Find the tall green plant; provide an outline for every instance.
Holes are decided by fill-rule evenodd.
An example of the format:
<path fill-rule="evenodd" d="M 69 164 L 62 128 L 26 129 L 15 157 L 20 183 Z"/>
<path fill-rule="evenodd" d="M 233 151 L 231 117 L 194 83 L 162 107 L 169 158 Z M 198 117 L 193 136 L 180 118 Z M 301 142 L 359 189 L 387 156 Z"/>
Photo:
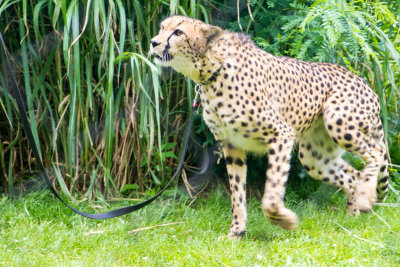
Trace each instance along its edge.
<path fill-rule="evenodd" d="M 150 40 L 157 32 L 161 19 L 170 14 L 181 14 L 208 18 L 207 2 L 198 0 L 169 1 L 143 0 L 125 1 L 121 0 L 113 1 L 48 1 L 0 1 L 0 29 L 5 37 L 21 87 L 25 93 L 30 122 L 48 170 L 58 182 L 64 195 L 68 197 L 77 190 L 83 190 L 87 198 L 110 197 L 123 188 L 131 188 L 143 190 L 161 186 L 172 171 L 178 149 L 179 134 L 183 129 L 189 105 L 184 101 L 192 92 L 187 80 L 176 74 L 165 78 L 166 82 L 161 82 L 159 76 L 161 72 L 147 58 Z M 14 182 L 19 182 L 23 177 L 36 175 L 37 169 L 21 127 L 15 102 L 7 90 L 3 70 L 0 74 L 1 83 L 0 114 L 0 164 L 4 178 L 1 184 L 11 192 Z"/>

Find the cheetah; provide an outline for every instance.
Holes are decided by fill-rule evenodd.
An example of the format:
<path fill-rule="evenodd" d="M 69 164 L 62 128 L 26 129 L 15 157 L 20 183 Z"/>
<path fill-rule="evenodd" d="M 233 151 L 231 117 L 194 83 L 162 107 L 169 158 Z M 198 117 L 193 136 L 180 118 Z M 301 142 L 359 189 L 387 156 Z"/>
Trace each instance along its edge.
<path fill-rule="evenodd" d="M 292 58 L 275 56 L 267 53 L 261 49 L 247 36 L 241 33 L 234 33 L 189 17 L 179 16 L 171 16 L 161 22 L 159 33 L 151 41 L 150 54 L 155 56 L 155 63 L 164 66 L 169 66 L 193 80 L 199 88 L 204 120 L 217 141 L 221 143 L 229 178 L 233 218 L 228 236 L 241 238 L 245 232 L 247 219 L 246 204 L 246 153 L 268 154 L 267 178 L 262 199 L 262 211 L 271 222 L 287 230 L 295 229 L 298 224 L 298 216 L 284 205 L 284 196 L 293 146 L 297 143 L 299 159 L 310 176 L 325 183 L 341 188 L 347 194 L 347 213 L 356 216 L 362 211 L 370 211 L 374 202 L 381 202 L 385 199 L 388 186 L 388 157 L 380 115 L 380 106 L 378 98 L 365 81 L 339 65 L 327 63 L 316 63 L 302 61 Z M 362 171 L 358 171 L 341 158 L 346 150 L 362 158 L 366 164 Z"/>

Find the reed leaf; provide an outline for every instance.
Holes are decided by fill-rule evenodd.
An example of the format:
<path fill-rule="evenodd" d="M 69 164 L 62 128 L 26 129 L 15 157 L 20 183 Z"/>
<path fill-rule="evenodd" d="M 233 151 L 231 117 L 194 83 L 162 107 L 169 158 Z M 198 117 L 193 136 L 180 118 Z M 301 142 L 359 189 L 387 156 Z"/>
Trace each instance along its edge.
<path fill-rule="evenodd" d="M 0 2 L 0 26 L 5 26 L 9 46 L 12 50 L 14 63 L 20 64 L 21 69 L 16 68 L 18 77 L 22 77 L 28 109 L 28 114 L 36 141 L 42 148 L 42 157 L 65 198 L 73 198 L 75 192 L 83 192 L 86 199 L 103 199 L 116 194 L 125 184 L 138 184 L 140 190 L 165 184 L 167 176 L 173 171 L 174 157 L 177 153 L 175 146 L 163 146 L 176 140 L 176 131 L 169 131 L 172 124 L 180 129 L 184 119 L 175 120 L 177 116 L 190 109 L 190 103 L 183 102 L 177 96 L 185 97 L 187 93 L 180 75 L 173 75 L 168 83 L 160 83 L 160 70 L 147 57 L 150 40 L 156 33 L 162 17 L 177 12 L 194 16 L 202 15 L 208 20 L 209 7 L 201 1 L 191 0 L 166 2 L 158 0 L 110 1 L 59 1 L 51 2 L 43 0 L 35 2 L 22 0 Z M 17 169 L 26 170 L 17 180 L 35 171 L 35 163 L 28 157 L 19 155 L 20 148 L 26 147 L 26 139 L 18 130 L 22 127 L 14 115 L 15 103 L 2 86 L 1 107 L 7 127 L 7 135 L 0 134 L 1 140 L 7 140 L 8 146 L 1 145 L 0 162 L 4 175 L 9 178 L 6 187 L 11 191 Z M 183 111 L 171 113 L 171 105 Z M 11 17 L 18 18 L 16 26 Z M 163 147 L 168 149 L 164 154 Z"/>

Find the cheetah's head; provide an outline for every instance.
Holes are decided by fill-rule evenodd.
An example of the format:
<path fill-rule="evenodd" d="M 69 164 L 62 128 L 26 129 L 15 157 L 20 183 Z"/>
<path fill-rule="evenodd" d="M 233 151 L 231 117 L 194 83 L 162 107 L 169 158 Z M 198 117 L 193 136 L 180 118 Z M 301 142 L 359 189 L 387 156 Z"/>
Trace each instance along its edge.
<path fill-rule="evenodd" d="M 201 21 L 192 18 L 181 16 L 171 16 L 161 22 L 159 33 L 151 41 L 150 55 L 155 55 L 155 63 L 164 66 L 171 66 L 176 70 L 193 79 L 195 76 L 196 68 L 195 63 L 204 58 L 213 41 L 217 39 L 221 36 L 222 32 L 221 28 L 207 24 Z"/>

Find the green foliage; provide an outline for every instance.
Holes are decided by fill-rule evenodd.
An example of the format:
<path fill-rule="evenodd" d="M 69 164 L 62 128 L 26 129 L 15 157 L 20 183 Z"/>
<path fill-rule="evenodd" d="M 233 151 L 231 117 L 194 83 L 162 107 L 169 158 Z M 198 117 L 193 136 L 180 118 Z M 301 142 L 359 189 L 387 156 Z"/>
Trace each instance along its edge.
<path fill-rule="evenodd" d="M 208 20 L 207 2 L 190 0 L 175 1 L 122 1 L 0 1 L 0 29 L 4 36 L 21 88 L 25 94 L 28 112 L 35 139 L 40 146 L 43 159 L 51 175 L 57 180 L 64 195 L 70 198 L 77 191 L 84 192 L 88 199 L 110 197 L 121 190 L 127 184 L 136 184 L 142 192 L 147 188 L 156 190 L 165 183 L 174 169 L 180 141 L 190 106 L 186 99 L 192 97 L 192 88 L 189 81 L 176 74 L 160 79 L 160 71 L 147 57 L 150 40 L 158 32 L 158 25 L 163 18 L 171 14 L 185 14 Z M 0 83 L 0 168 L 3 177 L 0 182 L 4 190 L 12 193 L 14 184 L 37 173 L 37 166 L 33 159 L 20 123 L 15 103 L 7 88 L 4 55 L 0 55 L 1 60 Z"/>

